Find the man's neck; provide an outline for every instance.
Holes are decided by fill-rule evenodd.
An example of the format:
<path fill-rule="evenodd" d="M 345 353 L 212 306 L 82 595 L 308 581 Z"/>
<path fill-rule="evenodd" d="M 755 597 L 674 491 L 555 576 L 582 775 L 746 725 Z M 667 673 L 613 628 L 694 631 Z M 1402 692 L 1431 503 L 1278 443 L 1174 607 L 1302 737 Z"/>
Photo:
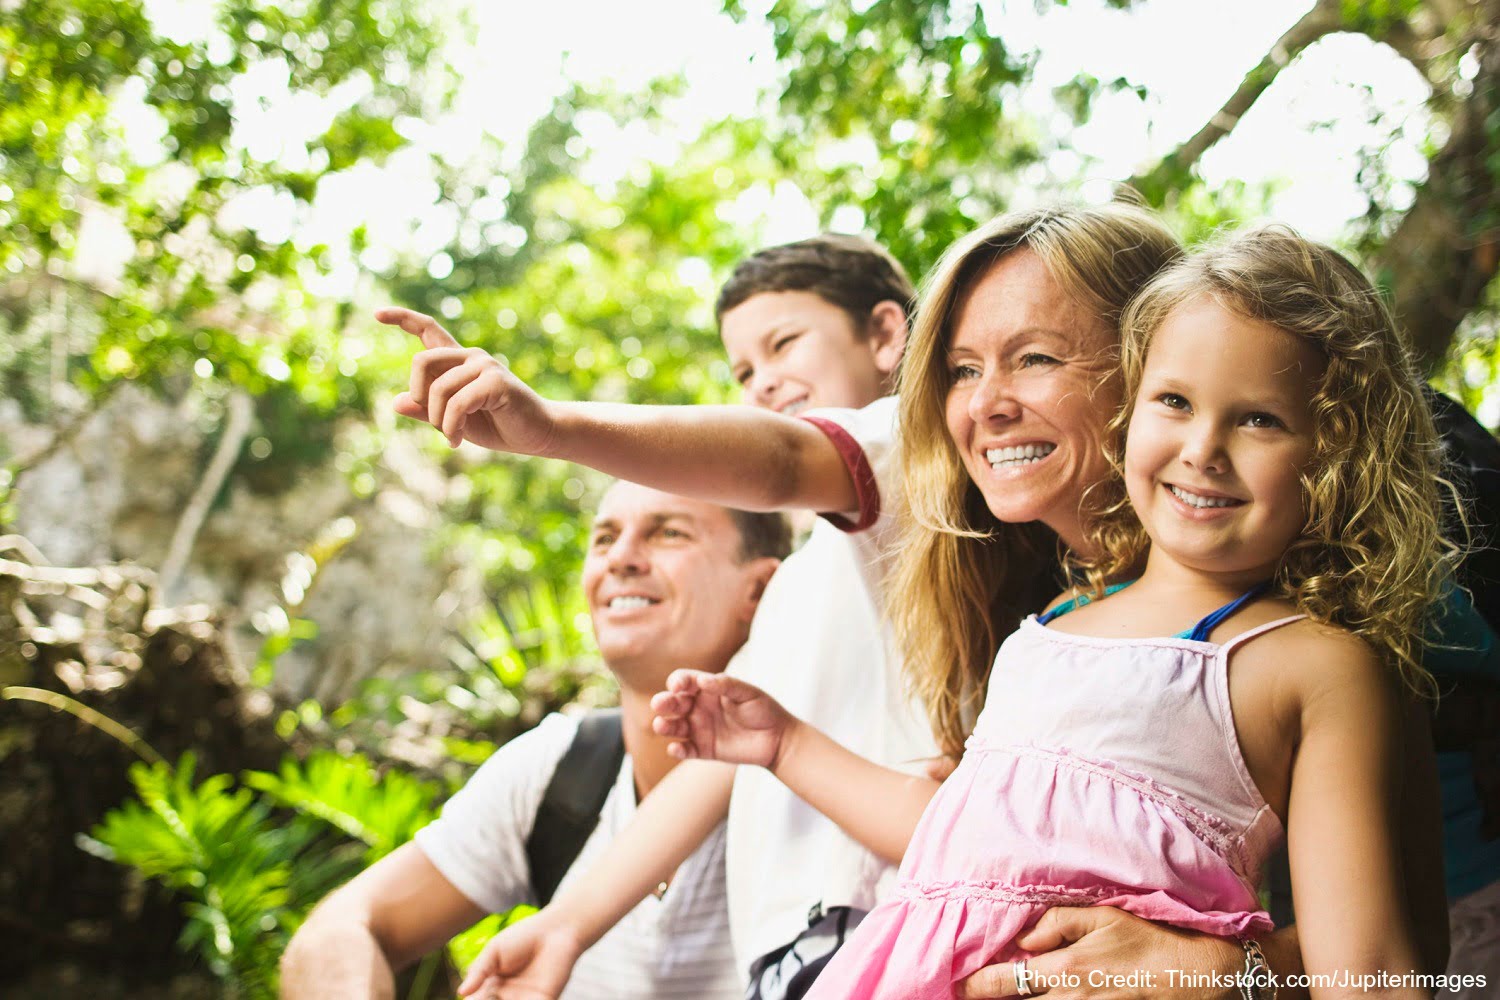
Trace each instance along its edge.
<path fill-rule="evenodd" d="M 649 702 L 656 691 L 641 691 L 621 683 L 622 733 L 626 753 L 630 756 L 638 801 L 644 798 L 678 761 L 668 755 L 668 741 L 651 730 L 653 714 Z"/>

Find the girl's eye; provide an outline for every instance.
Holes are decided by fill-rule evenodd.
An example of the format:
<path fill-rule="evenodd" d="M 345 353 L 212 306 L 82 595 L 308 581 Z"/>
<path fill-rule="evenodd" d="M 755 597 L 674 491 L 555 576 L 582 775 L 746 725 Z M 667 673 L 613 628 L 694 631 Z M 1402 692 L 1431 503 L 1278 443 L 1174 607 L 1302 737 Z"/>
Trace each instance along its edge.
<path fill-rule="evenodd" d="M 1058 359 L 1038 352 L 1029 352 L 1022 355 L 1020 359 L 1021 368 L 1026 368 L 1045 365 L 1054 365 L 1059 363 Z"/>
<path fill-rule="evenodd" d="M 1284 426 L 1283 422 L 1272 414 L 1261 412 L 1246 414 L 1245 423 L 1252 428 L 1280 428 Z"/>
<path fill-rule="evenodd" d="M 1158 397 L 1158 401 L 1170 409 L 1183 410 L 1190 410 L 1190 405 L 1186 398 L 1177 393 L 1163 393 Z"/>

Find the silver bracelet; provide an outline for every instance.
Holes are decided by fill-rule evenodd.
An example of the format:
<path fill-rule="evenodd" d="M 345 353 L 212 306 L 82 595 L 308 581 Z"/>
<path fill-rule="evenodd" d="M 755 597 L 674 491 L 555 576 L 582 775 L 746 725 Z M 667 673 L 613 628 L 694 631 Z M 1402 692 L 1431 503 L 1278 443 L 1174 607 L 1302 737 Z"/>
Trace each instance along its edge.
<path fill-rule="evenodd" d="M 1238 940 L 1245 954 L 1245 962 L 1239 985 L 1239 990 L 1242 1000 L 1276 1000 L 1278 989 L 1270 967 L 1257 941 L 1248 937 L 1243 937 Z"/>

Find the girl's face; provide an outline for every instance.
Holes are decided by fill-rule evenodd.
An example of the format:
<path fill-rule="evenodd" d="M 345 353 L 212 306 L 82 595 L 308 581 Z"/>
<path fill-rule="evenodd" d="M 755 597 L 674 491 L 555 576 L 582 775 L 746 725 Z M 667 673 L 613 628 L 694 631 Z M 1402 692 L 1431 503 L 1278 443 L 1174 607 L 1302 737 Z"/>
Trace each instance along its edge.
<path fill-rule="evenodd" d="M 945 411 L 948 430 L 971 479 L 978 486 L 990 511 L 1003 523 L 1042 521 L 1074 549 L 1085 543 L 1079 508 L 1085 489 L 1111 474 L 1102 447 L 1104 428 L 1120 402 L 1116 380 L 1110 379 L 1119 342 L 1109 324 L 1070 298 L 1034 253 L 1024 248 L 1008 253 L 962 293 L 955 305 L 948 359 L 950 382 Z"/>
<path fill-rule="evenodd" d="M 1252 583 L 1271 578 L 1285 549 L 1301 534 L 1306 518 L 1301 476 L 1312 459 L 1314 445 L 1311 398 L 1325 363 L 1316 348 L 1271 324 L 1241 316 L 1205 294 L 1187 301 L 1167 315 L 1149 346 L 1128 432 L 1125 462 L 1126 483 L 1131 502 L 1152 542 L 1151 561 L 1164 556 L 1183 566 Z"/>

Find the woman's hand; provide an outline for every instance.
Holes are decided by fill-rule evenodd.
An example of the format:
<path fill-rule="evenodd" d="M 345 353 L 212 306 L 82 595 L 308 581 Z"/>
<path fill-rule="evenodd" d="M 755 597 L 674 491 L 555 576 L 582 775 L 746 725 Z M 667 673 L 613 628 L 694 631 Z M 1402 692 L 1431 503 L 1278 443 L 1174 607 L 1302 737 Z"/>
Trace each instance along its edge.
<path fill-rule="evenodd" d="M 783 751 L 787 733 L 796 721 L 781 705 L 757 687 L 725 675 L 692 670 L 676 670 L 667 679 L 667 690 L 654 696 L 650 705 L 656 714 L 652 729 L 670 740 L 669 752 L 679 759 L 699 758 L 774 768 Z"/>
<path fill-rule="evenodd" d="M 1241 995 L 1229 977 L 1243 968 L 1243 951 L 1236 942 L 1157 924 L 1112 907 L 1057 907 L 1046 912 L 1035 926 L 1015 940 L 1018 947 L 1036 954 L 1027 961 L 1027 969 L 1035 978 L 1031 994 L 1057 1000 L 1137 1000 L 1154 996 L 1178 1000 L 1237 1000 Z M 1018 996 L 1011 961 L 985 968 L 959 983 L 957 995 L 964 1000 L 981 1000 Z M 1183 973 L 1211 980 L 1219 972 L 1219 985 L 1185 986 Z M 1065 981 L 1075 979 L 1077 986 L 1060 985 Z"/>

